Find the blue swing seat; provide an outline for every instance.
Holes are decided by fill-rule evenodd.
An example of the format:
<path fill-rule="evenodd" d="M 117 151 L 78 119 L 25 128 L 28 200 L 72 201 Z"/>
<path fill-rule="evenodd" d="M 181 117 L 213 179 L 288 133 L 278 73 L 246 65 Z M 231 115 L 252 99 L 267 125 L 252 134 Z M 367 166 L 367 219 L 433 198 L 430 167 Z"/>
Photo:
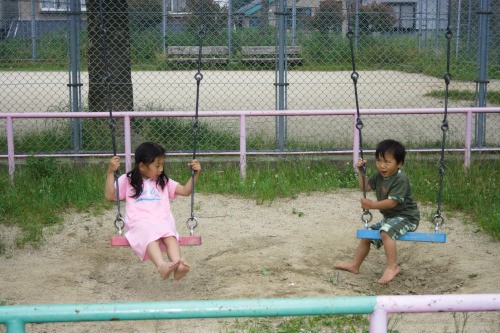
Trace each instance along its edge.
<path fill-rule="evenodd" d="M 446 243 L 446 234 L 438 232 L 434 233 L 409 232 L 404 235 L 398 238 L 397 240 L 406 241 L 425 242 L 442 243 Z M 380 232 L 379 230 L 365 229 L 357 230 L 357 238 L 368 239 L 381 239 Z"/>

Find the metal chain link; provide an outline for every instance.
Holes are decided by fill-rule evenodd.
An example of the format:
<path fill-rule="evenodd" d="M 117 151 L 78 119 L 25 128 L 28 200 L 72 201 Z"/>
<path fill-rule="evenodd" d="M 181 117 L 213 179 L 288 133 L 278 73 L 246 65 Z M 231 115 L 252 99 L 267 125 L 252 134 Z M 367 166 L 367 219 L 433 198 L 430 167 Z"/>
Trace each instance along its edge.
<path fill-rule="evenodd" d="M 363 147 L 362 132 L 364 125 L 361 119 L 360 111 L 359 106 L 359 100 L 357 86 L 359 75 L 356 69 L 354 50 L 354 34 L 352 30 L 352 27 L 350 15 L 349 6 L 347 7 L 348 25 L 347 37 L 349 41 L 352 69 L 351 78 L 353 82 L 355 98 L 356 110 L 356 129 L 358 130 L 359 140 L 359 155 L 362 160 L 364 159 Z M 368 209 L 364 209 L 363 213 L 361 215 L 361 219 L 365 225 L 365 229 L 368 229 L 368 225 L 371 221 L 373 217 L 372 213 Z M 366 165 L 364 165 L 358 170 L 361 172 L 362 182 L 362 188 L 363 196 L 366 200 Z"/>
<path fill-rule="evenodd" d="M 6 19 L 0 30 L 4 70 L 0 76 L 0 109 L 7 113 L 65 111 L 69 102 L 71 111 L 86 111 L 88 106 L 103 104 L 97 110 L 106 112 L 106 84 L 110 84 L 114 111 L 122 110 L 122 101 L 137 111 L 157 111 L 162 110 L 193 111 L 193 90 L 189 89 L 196 67 L 199 1 L 181 18 L 169 15 L 182 9 L 160 1 L 103 1 L 111 79 L 102 75 L 104 58 L 101 51 L 99 32 L 99 1 L 52 1 L 32 2 L 34 11 L 27 6 L 5 7 Z M 264 21 L 265 26 L 257 28 L 245 21 L 240 23 L 232 13 L 238 10 L 235 1 L 224 9 L 204 1 L 206 36 L 203 51 L 203 67 L 210 70 L 210 82 L 203 81 L 203 111 L 262 110 L 276 109 L 277 96 L 283 98 L 285 109 L 300 110 L 342 109 L 353 108 L 352 84 L 346 75 L 336 69 L 345 69 L 346 60 L 350 64 L 349 42 L 342 29 L 346 10 L 340 2 L 321 3 L 311 17 L 297 9 L 287 19 L 287 35 L 280 37 L 284 44 L 299 48 L 300 63 L 292 65 L 292 52 L 284 83 L 283 94 L 278 94 L 272 85 L 276 83 L 275 61 L 265 62 L 262 58 L 274 58 L 278 21 L 284 14 L 281 9 Z M 431 97 L 436 81 L 432 74 L 444 66 L 446 47 L 443 38 L 447 13 L 452 12 L 451 28 L 453 32 L 451 58 L 461 64 L 461 78 L 464 89 L 459 100 L 450 99 L 448 107 L 460 107 L 467 98 L 466 91 L 476 91 L 479 107 L 491 103 L 490 93 L 499 87 L 497 77 L 488 65 L 488 58 L 498 53 L 500 29 L 493 29 L 492 23 L 500 12 L 498 1 L 487 7 L 476 1 L 452 1 L 452 9 L 447 11 L 447 1 L 441 1 L 438 6 L 428 6 L 421 0 L 410 18 L 394 13 L 399 22 L 387 33 L 367 25 L 371 19 L 381 15 L 358 0 L 350 2 L 351 29 L 357 66 L 366 63 L 373 70 L 361 72 L 359 97 L 363 99 L 363 109 L 443 108 L 443 99 Z M 15 135 L 22 137 L 27 129 L 37 128 L 38 139 L 35 146 L 16 145 L 16 154 L 60 152 L 88 156 L 112 151 L 108 126 L 90 126 L 87 120 L 15 119 Z M 293 153 L 296 148 L 315 153 L 334 147 L 335 152 L 342 153 L 352 148 L 352 129 L 357 123 L 350 116 L 288 118 L 278 129 L 285 139 L 285 149 Z M 388 126 L 377 129 L 378 135 L 408 140 L 412 150 L 431 150 L 433 141 L 441 142 L 441 131 L 432 129 L 433 124 L 440 123 L 442 114 L 436 120 L 426 115 L 399 113 L 386 118 Z M 469 133 L 478 150 L 487 150 L 500 148 L 500 121 L 489 113 L 477 113 Z M 132 118 L 131 130 L 141 135 L 132 135 L 130 145 L 136 145 L 136 140 L 164 140 L 173 131 L 175 122 L 146 121 Z M 203 139 L 203 145 L 238 149 L 237 118 L 211 117 L 210 124 L 217 128 L 228 128 L 234 136 L 212 135 Z M 247 134 L 264 140 L 258 149 L 263 153 L 275 148 L 276 125 L 262 118 L 252 117 L 247 120 Z M 446 149 L 463 148 L 463 130 L 446 133 Z M 271 45 L 272 55 L 252 57 L 243 55 L 243 47 Z M 190 156 L 192 145 L 186 149 L 182 140 L 169 141 L 170 149 Z M 110 119 L 111 130 L 116 126 L 116 142 L 120 154 L 122 144 L 121 119 L 115 116 L 116 124 Z M 190 122 L 189 129 L 177 135 L 191 142 L 192 136 Z M 188 54 L 168 53 L 172 46 L 189 50 Z M 131 74 L 126 67 L 114 68 L 112 63 L 130 62 Z M 62 20 L 54 20 L 43 14 L 55 11 Z M 362 114 L 363 121 L 372 126 L 372 116 Z M 131 43 L 125 50 L 115 37 Z M 0 132 L 4 133 L 8 123 L 0 120 Z M 8 151 L 6 145 L 0 143 L 0 151 L 5 156 Z M 222 48 L 215 56 L 205 51 Z M 370 126 L 363 133 L 366 138 L 371 131 Z M 407 5 L 393 3 L 399 10 Z M 129 4 L 122 7 L 114 6 L 117 2 Z M 65 12 L 71 2 L 73 10 Z M 132 81 L 122 80 L 128 74 Z M 127 87 L 133 81 L 133 90 Z"/>
<path fill-rule="evenodd" d="M 103 78 L 107 91 L 107 103 L 109 114 L 108 123 L 111 131 L 112 141 L 113 155 L 117 156 L 116 133 L 116 121 L 113 117 L 113 101 L 111 91 L 111 86 L 112 80 L 109 68 L 107 33 L 104 19 L 103 0 L 99 0 L 99 26 L 101 47 L 104 67 L 103 70 Z M 121 236 L 124 228 L 124 220 L 121 213 L 121 203 L 119 197 L 119 186 L 118 179 L 120 175 L 119 170 L 115 170 L 114 175 L 116 194 L 117 212 L 114 224 L 119 235 Z"/>
<path fill-rule="evenodd" d="M 193 160 L 196 159 L 197 145 L 197 139 L 199 127 L 199 122 L 198 118 L 199 114 L 199 107 L 200 87 L 203 76 L 201 72 L 202 60 L 203 42 L 206 35 L 205 25 L 204 2 L 205 1 L 201 0 L 200 3 L 200 29 L 198 33 L 199 40 L 199 44 L 197 64 L 197 72 L 194 77 L 196 81 L 196 90 L 195 111 L 195 115 L 192 127 L 193 131 Z M 195 178 L 195 172 L 192 168 L 191 171 L 192 189 L 191 196 L 191 207 L 190 217 L 186 220 L 186 224 L 190 231 L 190 236 L 194 236 L 194 230 L 198 225 L 198 219 L 194 216 Z"/>
<path fill-rule="evenodd" d="M 439 177 L 440 175 L 439 184 L 439 188 L 437 196 L 437 210 L 435 215 L 432 220 L 435 227 L 435 232 L 438 233 L 441 226 L 444 224 L 445 220 L 442 214 L 442 201 L 444 181 L 444 175 L 446 170 L 445 165 L 445 153 L 446 135 L 449 128 L 448 118 L 447 120 L 448 112 L 449 86 L 451 81 L 450 66 L 450 56 L 452 32 L 450 27 L 451 17 L 451 0 L 448 0 L 448 9 L 447 26 L 445 34 L 445 38 L 447 39 L 446 66 L 446 71 L 443 77 L 445 84 L 444 116 L 441 125 L 442 137 L 440 159 L 438 167 Z"/>

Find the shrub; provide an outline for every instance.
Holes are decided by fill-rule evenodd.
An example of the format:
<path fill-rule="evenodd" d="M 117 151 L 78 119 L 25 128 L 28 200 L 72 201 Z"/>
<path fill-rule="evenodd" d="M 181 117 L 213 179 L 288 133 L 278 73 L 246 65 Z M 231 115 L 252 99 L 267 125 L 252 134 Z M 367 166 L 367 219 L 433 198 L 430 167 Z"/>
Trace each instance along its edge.
<path fill-rule="evenodd" d="M 394 9 L 391 5 L 387 4 L 377 3 L 373 3 L 368 5 L 364 5 L 359 8 L 359 26 L 361 34 L 370 34 L 374 32 L 388 32 L 392 30 L 394 26 L 397 21 L 395 14 Z M 355 15 L 355 11 L 351 10 L 351 15 Z"/>
<path fill-rule="evenodd" d="M 316 15 L 311 18 L 311 26 L 319 31 L 323 36 L 327 36 L 330 31 L 339 33 L 341 30 L 343 18 L 342 7 L 342 3 L 335 0 L 324 0 L 319 3 L 319 9 Z"/>

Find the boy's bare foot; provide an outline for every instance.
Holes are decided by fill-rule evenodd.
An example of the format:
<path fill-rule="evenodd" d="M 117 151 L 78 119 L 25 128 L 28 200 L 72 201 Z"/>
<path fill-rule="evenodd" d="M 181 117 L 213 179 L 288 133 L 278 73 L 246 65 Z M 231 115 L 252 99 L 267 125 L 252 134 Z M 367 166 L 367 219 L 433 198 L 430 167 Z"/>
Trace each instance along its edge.
<path fill-rule="evenodd" d="M 179 280 L 183 278 L 189 271 L 190 270 L 190 266 L 182 259 L 180 259 L 177 268 L 175 269 L 174 276 L 174 280 L 178 281 Z"/>
<path fill-rule="evenodd" d="M 178 262 L 180 261 L 175 261 L 177 262 L 164 263 L 160 266 L 158 267 L 158 271 L 159 271 L 161 275 L 164 280 L 168 278 L 172 272 L 174 272 L 178 267 L 180 263 Z"/>
<path fill-rule="evenodd" d="M 334 264 L 334 268 L 343 270 L 348 271 L 354 274 L 359 274 L 359 267 L 351 263 L 341 262 Z"/>
<path fill-rule="evenodd" d="M 386 268 L 383 275 L 382 276 L 378 281 L 378 283 L 383 284 L 390 282 L 400 271 L 400 269 L 398 265 L 396 268 Z"/>

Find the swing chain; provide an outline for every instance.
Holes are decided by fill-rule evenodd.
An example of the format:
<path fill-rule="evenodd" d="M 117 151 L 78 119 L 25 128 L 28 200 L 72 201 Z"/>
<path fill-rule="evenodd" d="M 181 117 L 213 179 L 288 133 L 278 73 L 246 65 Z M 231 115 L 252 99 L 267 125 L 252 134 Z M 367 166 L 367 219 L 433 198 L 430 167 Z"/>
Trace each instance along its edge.
<path fill-rule="evenodd" d="M 357 85 L 357 83 L 359 76 L 358 72 L 357 71 L 353 71 L 351 74 L 351 78 L 355 85 L 356 83 Z"/>
<path fill-rule="evenodd" d="M 363 129 L 364 125 L 361 119 L 361 118 L 358 117 L 356 121 L 356 128 L 359 130 Z"/>
<path fill-rule="evenodd" d="M 434 223 L 435 229 L 435 233 L 439 233 L 440 229 L 440 227 L 444 225 L 445 221 L 444 217 L 442 215 L 440 210 L 438 210 L 432 220 L 433 225 Z"/>
<path fill-rule="evenodd" d="M 200 29 L 198 34 L 199 40 L 199 49 L 197 63 L 197 72 L 194 77 L 196 81 L 196 91 L 195 110 L 195 114 L 193 123 L 192 127 L 193 131 L 193 160 L 196 159 L 197 143 L 197 138 L 199 127 L 198 114 L 199 116 L 199 107 L 200 87 L 203 76 L 201 72 L 202 58 L 203 42 L 206 35 L 206 30 L 204 24 L 204 1 L 202 0 L 200 3 Z M 190 231 L 190 236 L 194 236 L 194 230 L 198 225 L 198 221 L 194 214 L 194 206 L 195 184 L 194 177 L 195 179 L 195 172 L 192 168 L 191 171 L 192 189 L 191 196 L 191 213 L 190 217 L 186 220 L 186 224 Z"/>
<path fill-rule="evenodd" d="M 103 61 L 103 71 L 102 75 L 107 91 L 107 103 L 109 114 L 108 123 L 112 138 L 113 155 L 117 156 L 116 139 L 116 121 L 113 117 L 113 100 L 111 92 L 112 77 L 109 68 L 107 33 L 103 12 L 103 1 L 99 0 L 99 30 L 101 39 L 100 43 L 102 51 Z M 114 177 L 116 192 L 117 212 L 114 224 L 120 237 L 122 235 L 125 223 L 121 213 L 121 209 L 119 195 L 119 188 L 118 179 L 120 175 L 118 169 L 114 173 Z"/>
<path fill-rule="evenodd" d="M 372 220 L 373 218 L 373 214 L 368 210 L 364 210 L 362 214 L 361 213 L 361 217 L 362 223 L 363 221 L 365 225 L 365 229 L 367 229 L 369 228 L 369 224 Z"/>
<path fill-rule="evenodd" d="M 192 215 L 192 216 L 187 219 L 186 222 L 186 226 L 189 228 L 190 232 L 189 231 L 190 236 L 194 236 L 194 230 L 198 225 L 198 221 L 196 217 Z"/>
<path fill-rule="evenodd" d="M 448 111 L 449 86 L 452 77 L 450 73 L 450 56 L 452 32 L 450 27 L 451 17 L 451 11 L 448 9 L 448 21 L 445 36 L 447 40 L 446 67 L 446 71 L 443 77 L 445 84 L 445 93 L 444 114 L 441 126 L 442 134 L 441 153 L 438 170 L 440 176 L 439 181 L 439 188 L 437 198 L 437 211 L 432 221 L 435 227 L 435 232 L 438 233 L 441 226 L 444 224 L 445 220 L 441 213 L 444 176 L 446 170 L 444 161 L 445 155 L 446 134 L 449 128 L 449 124 L 447 119 Z M 448 7 L 451 8 L 451 0 L 448 0 Z"/>
<path fill-rule="evenodd" d="M 357 89 L 357 85 L 359 77 L 359 73 L 356 71 L 353 40 L 355 36 L 352 30 L 352 25 L 348 6 L 347 11 L 348 11 L 347 16 L 349 17 L 348 22 L 348 30 L 346 36 L 349 40 L 352 68 L 351 78 L 353 82 L 355 96 L 356 110 L 356 124 L 355 126 L 358 131 L 359 139 L 359 157 L 363 160 L 364 158 L 363 153 L 363 149 L 362 130 L 364 126 L 360 113 L 358 93 Z M 365 229 L 368 229 L 369 225 L 373 218 L 373 214 L 367 209 L 364 209 L 361 215 L 361 220 L 365 225 Z M 362 177 L 362 185 L 363 197 L 366 198 L 366 165 L 364 165 L 358 169 L 360 170 Z"/>
<path fill-rule="evenodd" d="M 116 218 L 114 222 L 114 224 L 118 232 L 118 235 L 121 236 L 123 232 L 124 227 L 125 225 L 124 220 L 121 214 L 121 213 L 118 212 Z"/>

